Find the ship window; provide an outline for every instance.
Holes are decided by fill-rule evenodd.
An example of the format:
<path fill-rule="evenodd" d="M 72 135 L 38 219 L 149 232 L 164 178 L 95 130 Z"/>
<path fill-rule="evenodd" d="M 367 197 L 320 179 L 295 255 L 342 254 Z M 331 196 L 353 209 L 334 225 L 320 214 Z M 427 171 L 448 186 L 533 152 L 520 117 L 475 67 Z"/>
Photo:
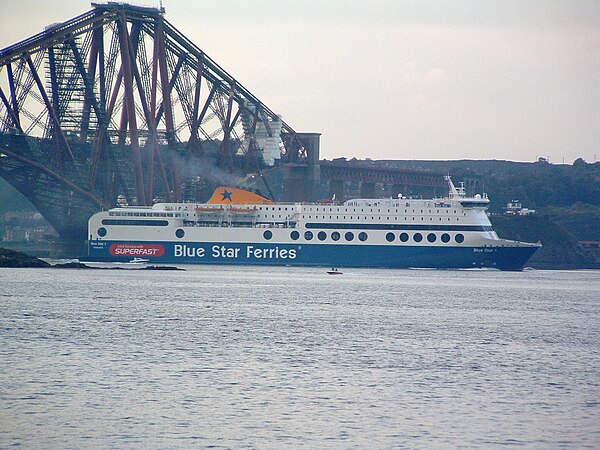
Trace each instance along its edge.
<path fill-rule="evenodd" d="M 433 233 L 429 233 L 427 236 L 427 238 L 428 242 L 432 243 L 436 241 L 436 235 Z"/>
<path fill-rule="evenodd" d="M 185 235 L 185 231 L 182 229 L 180 228 L 176 230 L 175 234 L 177 238 L 183 238 Z"/>
<path fill-rule="evenodd" d="M 304 238 L 307 240 L 312 240 L 313 238 L 313 233 L 310 231 L 306 231 L 304 234 Z"/>
<path fill-rule="evenodd" d="M 98 236 L 103 237 L 107 235 L 107 231 L 106 228 L 102 227 L 100 227 L 97 231 Z"/>
<path fill-rule="evenodd" d="M 272 232 L 269 230 L 265 230 L 263 234 L 264 239 L 269 240 L 272 238 Z"/>
<path fill-rule="evenodd" d="M 360 232 L 358 236 L 360 241 L 366 241 L 368 238 L 368 236 L 366 232 Z"/>
<path fill-rule="evenodd" d="M 354 234 L 351 232 L 347 232 L 346 231 L 345 236 L 346 241 L 352 241 L 354 238 Z"/>
<path fill-rule="evenodd" d="M 401 233 L 399 237 L 402 242 L 407 242 L 409 238 L 409 236 L 408 234 L 403 232 L 404 233 Z"/>
<path fill-rule="evenodd" d="M 334 231 L 331 235 L 332 240 L 337 241 L 340 239 L 340 233 L 336 231 Z"/>
<path fill-rule="evenodd" d="M 464 235 L 460 233 L 457 233 L 455 237 L 455 241 L 458 243 L 462 243 L 464 240 Z"/>
<path fill-rule="evenodd" d="M 300 235 L 298 231 L 292 231 L 290 235 L 291 239 L 294 240 L 298 240 Z"/>
<path fill-rule="evenodd" d="M 415 233 L 413 236 L 413 240 L 416 242 L 421 242 L 423 238 L 422 234 L 420 233 Z"/>
<path fill-rule="evenodd" d="M 447 243 L 450 241 L 450 237 L 448 233 L 443 233 L 445 234 L 442 234 L 441 238 L 442 242 Z"/>
<path fill-rule="evenodd" d="M 324 241 L 326 239 L 327 235 L 324 231 L 320 231 L 317 236 L 320 241 Z"/>
<path fill-rule="evenodd" d="M 392 232 L 386 234 L 386 239 L 389 243 L 390 242 L 394 241 L 395 237 L 395 236 Z"/>
<path fill-rule="evenodd" d="M 102 222 L 103 225 L 111 225 L 134 226 L 168 226 L 169 222 L 166 220 L 145 220 L 137 219 L 139 220 L 125 219 L 103 219 Z"/>

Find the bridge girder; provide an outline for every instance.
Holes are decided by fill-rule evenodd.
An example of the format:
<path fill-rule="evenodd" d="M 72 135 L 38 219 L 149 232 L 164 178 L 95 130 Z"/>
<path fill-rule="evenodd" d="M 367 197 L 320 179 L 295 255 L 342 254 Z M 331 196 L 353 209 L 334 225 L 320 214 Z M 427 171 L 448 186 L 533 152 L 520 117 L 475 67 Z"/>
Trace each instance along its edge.
<path fill-rule="evenodd" d="M 306 158 L 306 142 L 290 126 L 165 19 L 163 10 L 111 3 L 94 5 L 92 10 L 65 22 L 52 25 L 42 32 L 0 51 L 0 174 L 28 198 L 63 237 L 70 237 L 75 230 L 85 230 L 85 221 L 93 211 L 115 205 L 119 196 L 132 204 L 150 204 L 156 197 L 170 202 L 185 200 L 196 183 L 219 172 L 242 174 L 262 169 L 279 149 L 284 162 L 303 162 Z M 269 157 L 267 141 L 272 143 Z"/>

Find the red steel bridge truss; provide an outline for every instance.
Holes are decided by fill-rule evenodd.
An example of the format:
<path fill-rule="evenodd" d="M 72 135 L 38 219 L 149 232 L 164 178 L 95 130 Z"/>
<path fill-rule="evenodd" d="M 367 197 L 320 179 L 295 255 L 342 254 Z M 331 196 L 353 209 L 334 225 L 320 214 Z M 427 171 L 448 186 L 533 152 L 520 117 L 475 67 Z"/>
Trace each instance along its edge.
<path fill-rule="evenodd" d="M 259 170 L 273 163 L 273 156 L 289 163 L 302 163 L 307 153 L 302 137 L 201 50 L 178 31 L 164 17 L 164 10 L 110 3 L 106 5 L 94 4 L 92 10 L 63 23 L 51 25 L 41 33 L 0 51 L 0 175 L 25 195 L 63 237 L 72 239 L 84 237 L 87 219 L 95 211 L 116 205 L 118 201 L 130 204 L 151 204 L 153 200 L 176 201 L 193 200 L 195 189 L 216 173 L 241 175 Z"/>

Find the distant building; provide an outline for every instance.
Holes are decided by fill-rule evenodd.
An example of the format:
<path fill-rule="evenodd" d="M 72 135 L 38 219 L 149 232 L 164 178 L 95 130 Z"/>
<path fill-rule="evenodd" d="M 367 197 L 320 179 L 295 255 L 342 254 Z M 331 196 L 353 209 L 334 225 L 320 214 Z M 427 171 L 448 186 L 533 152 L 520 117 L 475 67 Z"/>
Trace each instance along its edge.
<path fill-rule="evenodd" d="M 6 227 L 3 239 L 6 242 L 21 242 L 26 240 L 26 232 L 24 228 L 20 227 Z"/>
<path fill-rule="evenodd" d="M 42 215 L 38 212 L 22 211 L 9 211 L 0 217 L 0 240 L 6 242 L 47 242 L 57 235 L 56 233 L 47 221 L 43 219 Z"/>
<path fill-rule="evenodd" d="M 3 242 L 48 242 L 55 234 L 53 230 L 49 227 L 42 227 L 30 228 L 19 226 L 6 226 L 3 238 Z"/>
<path fill-rule="evenodd" d="M 523 216 L 535 214 L 535 210 L 526 208 L 523 208 L 521 202 L 518 200 L 514 200 L 507 203 L 506 207 L 504 207 L 504 214 L 509 216 L 513 216 L 518 215 Z"/>

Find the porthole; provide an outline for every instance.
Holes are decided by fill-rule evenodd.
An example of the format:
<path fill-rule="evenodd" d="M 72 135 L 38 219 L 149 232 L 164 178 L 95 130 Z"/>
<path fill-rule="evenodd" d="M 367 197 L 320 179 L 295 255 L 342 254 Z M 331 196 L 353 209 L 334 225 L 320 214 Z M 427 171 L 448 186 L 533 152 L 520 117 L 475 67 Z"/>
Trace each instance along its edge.
<path fill-rule="evenodd" d="M 407 242 L 409 239 L 409 235 L 407 233 L 403 232 L 404 233 L 401 233 L 399 237 L 401 242 Z"/>
<path fill-rule="evenodd" d="M 446 233 L 442 234 L 441 238 L 442 242 L 447 243 L 450 241 L 450 235 Z"/>
<path fill-rule="evenodd" d="M 306 231 L 304 234 L 304 238 L 307 240 L 312 240 L 313 238 L 313 233 L 310 231 Z"/>
<path fill-rule="evenodd" d="M 340 233 L 336 231 L 332 232 L 331 236 L 332 240 L 337 241 L 340 239 Z"/>
<path fill-rule="evenodd" d="M 366 232 L 360 232 L 358 236 L 359 240 L 363 242 L 367 240 L 368 238 L 368 236 Z"/>
<path fill-rule="evenodd" d="M 290 235 L 291 239 L 294 240 L 298 240 L 300 235 L 298 231 L 292 231 Z"/>
<path fill-rule="evenodd" d="M 413 240 L 416 242 L 421 242 L 423 238 L 422 234 L 420 233 L 415 233 L 413 236 Z"/>
<path fill-rule="evenodd" d="M 464 235 L 460 233 L 457 233 L 455 237 L 455 241 L 458 243 L 460 243 L 464 242 Z"/>
<path fill-rule="evenodd" d="M 264 239 L 269 240 L 273 237 L 272 232 L 269 230 L 265 230 L 263 234 Z"/>
<path fill-rule="evenodd" d="M 317 236 L 320 241 L 324 241 L 326 239 L 327 235 L 324 231 L 320 231 L 317 235 Z"/>
<path fill-rule="evenodd" d="M 346 241 L 352 241 L 354 238 L 354 234 L 351 232 L 347 232 L 346 231 L 345 236 Z"/>
<path fill-rule="evenodd" d="M 427 238 L 428 242 L 433 243 L 435 242 L 437 238 L 435 234 L 433 233 L 429 233 L 427 236 Z"/>
<path fill-rule="evenodd" d="M 106 228 L 102 227 L 100 227 L 97 231 L 98 236 L 103 237 L 105 237 L 107 235 L 107 231 Z"/>
<path fill-rule="evenodd" d="M 183 229 L 179 228 L 180 229 L 177 229 L 175 233 L 176 237 L 181 239 L 182 238 L 185 236 L 185 231 Z"/>
<path fill-rule="evenodd" d="M 389 242 L 393 242 L 395 238 L 395 234 L 390 232 L 386 234 L 386 240 Z"/>

